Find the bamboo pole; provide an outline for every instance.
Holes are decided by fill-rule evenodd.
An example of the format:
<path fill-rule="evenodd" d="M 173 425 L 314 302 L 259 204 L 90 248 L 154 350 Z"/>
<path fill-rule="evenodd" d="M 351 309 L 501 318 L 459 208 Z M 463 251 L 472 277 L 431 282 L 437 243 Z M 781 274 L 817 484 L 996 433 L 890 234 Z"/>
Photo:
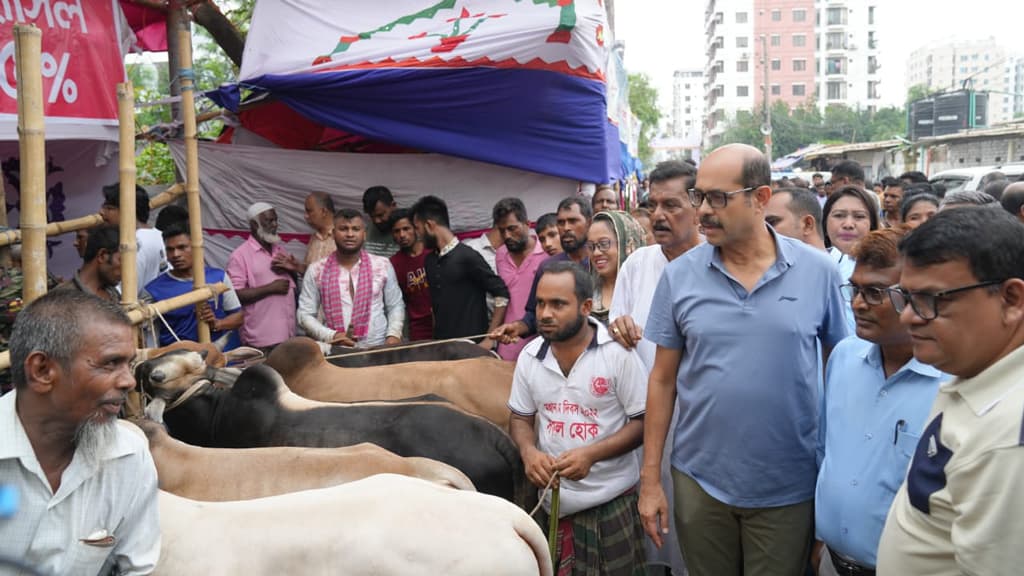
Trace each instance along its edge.
<path fill-rule="evenodd" d="M 91 228 L 102 224 L 103 218 L 97 213 L 70 220 L 48 223 L 46 227 L 46 233 L 48 237 Z M 150 203 L 151 209 L 157 209 L 170 203 L 185 193 L 184 183 L 176 183 L 163 192 L 151 198 Z M 21 242 L 22 238 L 21 230 L 0 231 L 0 247 Z"/>
<path fill-rule="evenodd" d="M 137 222 L 136 213 L 136 173 L 134 128 L 135 124 L 133 87 L 130 82 L 117 84 L 119 131 L 120 240 L 121 277 L 121 305 L 126 308 L 132 307 L 138 299 L 137 250 L 136 231 Z"/>
<path fill-rule="evenodd" d="M 23 300 L 26 305 L 46 293 L 46 185 L 44 112 L 43 101 L 41 65 L 41 31 L 32 25 L 15 25 L 14 29 L 20 150 L 20 227 L 23 231 L 23 249 L 22 256 L 24 285 Z"/>
<path fill-rule="evenodd" d="M 131 322 L 136 325 L 155 317 L 157 313 L 164 314 L 169 311 L 193 305 L 197 303 L 216 298 L 220 294 L 228 290 L 225 283 L 215 283 L 196 290 L 154 303 L 146 304 L 137 303 L 133 309 L 125 311 Z M 10 367 L 10 358 L 9 351 L 0 352 L 0 371 Z"/>
<path fill-rule="evenodd" d="M 192 50 L 191 35 L 187 26 L 182 26 L 178 31 L 181 69 L 178 73 L 182 100 L 181 107 L 184 132 L 186 167 L 185 187 L 188 206 L 193 265 L 192 270 L 194 288 L 198 289 L 206 284 L 199 186 L 198 146 L 196 117 L 194 98 L 194 72 L 192 68 Z M 197 322 L 199 343 L 209 343 L 211 338 L 209 325 L 204 322 Z"/>

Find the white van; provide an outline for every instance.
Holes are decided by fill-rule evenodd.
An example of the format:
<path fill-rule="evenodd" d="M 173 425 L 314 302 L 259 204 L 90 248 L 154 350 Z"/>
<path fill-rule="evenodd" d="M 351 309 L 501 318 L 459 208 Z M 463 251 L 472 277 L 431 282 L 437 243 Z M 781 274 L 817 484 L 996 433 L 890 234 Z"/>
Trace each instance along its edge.
<path fill-rule="evenodd" d="M 1001 165 L 953 169 L 940 172 L 929 178 L 932 184 L 942 184 L 946 189 L 946 193 L 961 191 L 977 191 L 982 178 L 992 172 L 1002 172 L 1011 182 L 1017 180 L 1024 172 L 1024 163 L 1012 163 Z"/>

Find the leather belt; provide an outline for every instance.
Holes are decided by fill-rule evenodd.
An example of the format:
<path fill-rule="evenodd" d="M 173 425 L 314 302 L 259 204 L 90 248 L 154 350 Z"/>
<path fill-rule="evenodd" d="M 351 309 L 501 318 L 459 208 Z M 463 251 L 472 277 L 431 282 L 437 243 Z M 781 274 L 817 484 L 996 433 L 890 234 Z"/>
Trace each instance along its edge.
<path fill-rule="evenodd" d="M 866 567 L 850 561 L 840 556 L 832 550 L 828 549 L 836 573 L 840 576 L 875 576 L 875 569 Z"/>

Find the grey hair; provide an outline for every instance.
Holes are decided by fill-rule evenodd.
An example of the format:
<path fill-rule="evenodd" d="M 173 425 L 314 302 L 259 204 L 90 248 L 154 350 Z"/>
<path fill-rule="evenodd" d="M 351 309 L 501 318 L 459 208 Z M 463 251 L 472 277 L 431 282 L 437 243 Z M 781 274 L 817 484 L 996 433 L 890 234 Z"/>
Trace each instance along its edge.
<path fill-rule="evenodd" d="M 28 384 L 24 365 L 30 353 L 41 352 L 56 362 L 66 371 L 70 370 L 72 359 L 79 350 L 81 338 L 87 330 L 86 320 L 95 319 L 104 323 L 132 326 L 131 321 L 118 305 L 86 293 L 71 289 L 63 289 L 50 292 L 29 304 L 17 316 L 10 339 L 11 376 L 16 389 Z"/>
<path fill-rule="evenodd" d="M 940 205 L 940 209 L 959 205 L 978 206 L 995 205 L 999 205 L 998 200 L 992 196 L 984 192 L 978 191 L 966 191 L 962 190 L 947 194 L 942 200 Z"/>

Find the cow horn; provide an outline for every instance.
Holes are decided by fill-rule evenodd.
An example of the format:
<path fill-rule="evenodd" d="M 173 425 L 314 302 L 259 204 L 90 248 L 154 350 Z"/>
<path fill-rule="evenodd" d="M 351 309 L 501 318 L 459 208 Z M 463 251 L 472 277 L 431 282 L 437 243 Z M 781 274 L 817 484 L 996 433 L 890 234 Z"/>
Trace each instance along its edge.
<path fill-rule="evenodd" d="M 146 417 L 147 418 L 159 424 L 163 424 L 163 416 L 166 406 L 166 401 L 161 398 L 154 398 L 146 407 L 144 412 Z"/>

